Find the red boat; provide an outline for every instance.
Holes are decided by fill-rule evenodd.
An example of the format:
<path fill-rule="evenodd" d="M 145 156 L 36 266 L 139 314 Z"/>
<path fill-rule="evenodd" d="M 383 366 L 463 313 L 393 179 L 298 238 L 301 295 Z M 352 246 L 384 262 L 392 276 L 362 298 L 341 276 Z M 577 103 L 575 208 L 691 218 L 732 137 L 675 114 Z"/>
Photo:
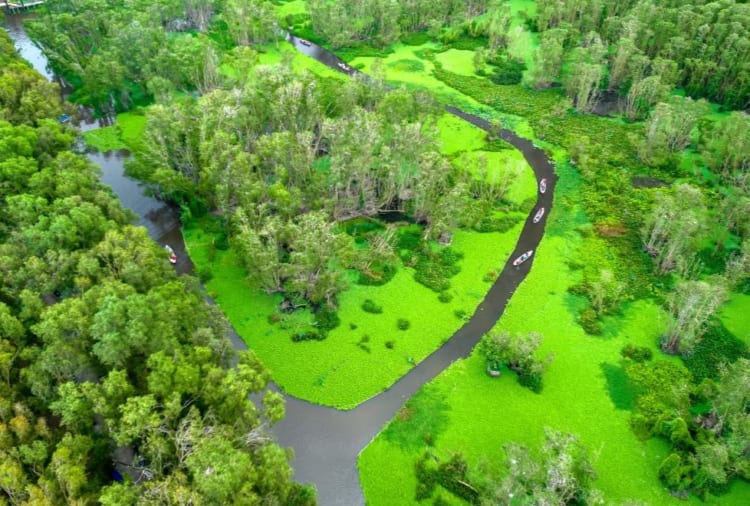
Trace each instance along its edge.
<path fill-rule="evenodd" d="M 309 41 L 308 40 L 299 38 L 298 40 L 300 44 L 307 46 L 311 46 L 312 43 Z"/>
<path fill-rule="evenodd" d="M 542 194 L 546 192 L 546 188 L 547 182 L 546 178 L 544 178 L 540 180 L 539 185 L 539 190 Z"/>
<path fill-rule="evenodd" d="M 514 266 L 518 266 L 520 265 L 527 260 L 533 255 L 533 250 L 529 250 L 514 260 L 513 264 Z"/>
<path fill-rule="evenodd" d="M 533 218 L 533 223 L 537 223 L 541 220 L 544 215 L 545 211 L 545 207 L 540 207 L 539 209 Z"/>
<path fill-rule="evenodd" d="M 176 254 L 172 248 L 168 245 L 165 245 L 165 249 L 167 250 L 169 257 L 168 256 L 170 263 L 175 264 L 177 263 L 178 258 Z"/>

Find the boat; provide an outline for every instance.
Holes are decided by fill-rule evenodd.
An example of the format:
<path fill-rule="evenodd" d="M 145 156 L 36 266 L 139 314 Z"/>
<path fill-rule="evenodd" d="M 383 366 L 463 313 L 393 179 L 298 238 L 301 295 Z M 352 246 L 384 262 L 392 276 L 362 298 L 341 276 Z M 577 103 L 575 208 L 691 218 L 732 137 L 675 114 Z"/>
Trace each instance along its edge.
<path fill-rule="evenodd" d="M 544 215 L 545 211 L 545 207 L 540 207 L 536 214 L 534 215 L 533 219 L 533 223 L 537 223 L 541 220 Z"/>
<path fill-rule="evenodd" d="M 529 250 L 521 255 L 513 261 L 513 265 L 515 266 L 519 266 L 520 265 L 531 257 L 533 253 L 533 250 Z"/>
<path fill-rule="evenodd" d="M 305 39 L 299 38 L 298 40 L 300 44 L 301 44 L 305 46 L 311 46 L 312 44 L 311 42 Z"/>
<path fill-rule="evenodd" d="M 547 182 L 546 178 L 542 178 L 539 183 L 539 190 L 542 194 L 546 192 L 546 188 Z"/>
<path fill-rule="evenodd" d="M 341 68 L 343 71 L 348 72 L 352 70 L 350 66 L 349 67 L 346 63 L 340 62 L 337 63 L 337 64 L 339 68 Z"/>
<path fill-rule="evenodd" d="M 178 258 L 176 254 L 172 248 L 168 245 L 165 245 L 165 249 L 167 250 L 169 257 L 168 256 L 170 263 L 175 264 L 177 263 Z"/>

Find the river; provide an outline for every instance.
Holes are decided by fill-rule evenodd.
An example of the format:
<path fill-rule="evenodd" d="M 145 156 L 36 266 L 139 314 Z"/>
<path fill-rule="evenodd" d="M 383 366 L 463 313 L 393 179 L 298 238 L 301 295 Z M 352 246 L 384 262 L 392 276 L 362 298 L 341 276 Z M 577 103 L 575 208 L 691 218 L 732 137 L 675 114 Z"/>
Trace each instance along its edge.
<path fill-rule="evenodd" d="M 534 257 L 517 267 L 511 261 L 525 251 L 536 249 L 543 235 L 546 220 L 552 207 L 556 178 L 553 165 L 543 151 L 511 131 L 503 129 L 498 135 L 521 151 L 534 172 L 537 180 L 547 179 L 547 191 L 539 195 L 534 211 L 542 205 L 547 210 L 539 223 L 532 223 L 533 210 L 526 221 L 515 249 L 498 278 L 471 318 L 442 346 L 395 383 L 392 387 L 347 412 L 314 404 L 286 395 L 286 417 L 272 429 L 280 445 L 293 448 L 295 457 L 292 463 L 297 481 L 315 484 L 320 502 L 323 506 L 355 506 L 364 503 L 357 467 L 357 458 L 361 450 L 376 436 L 383 426 L 418 389 L 436 376 L 457 359 L 468 356 L 478 341 L 496 322 L 503 313 L 507 303 L 533 265 Z M 102 168 L 102 181 L 111 186 L 124 205 L 138 214 L 138 224 L 146 227 L 151 237 L 160 244 L 169 244 L 177 251 L 179 258 L 177 267 L 180 272 L 192 272 L 192 263 L 185 252 L 177 210 L 161 201 L 145 195 L 140 183 L 124 175 L 124 164 L 129 155 L 126 151 L 110 153 L 87 153 L 87 157 Z M 8 30 L 22 56 L 49 79 L 54 80 L 54 76 L 47 68 L 47 60 L 41 52 L 28 38 L 21 23 L 23 16 L 9 16 L 6 21 Z M 301 44 L 297 38 L 289 37 L 290 42 L 301 52 L 335 69 L 351 75 L 358 71 L 339 66 L 343 61 L 319 46 Z M 488 131 L 492 128 L 487 121 L 452 107 L 446 107 L 448 112 Z M 245 343 L 232 331 L 231 340 L 238 349 L 246 348 Z M 88 123 L 83 129 L 97 128 L 98 124 Z"/>

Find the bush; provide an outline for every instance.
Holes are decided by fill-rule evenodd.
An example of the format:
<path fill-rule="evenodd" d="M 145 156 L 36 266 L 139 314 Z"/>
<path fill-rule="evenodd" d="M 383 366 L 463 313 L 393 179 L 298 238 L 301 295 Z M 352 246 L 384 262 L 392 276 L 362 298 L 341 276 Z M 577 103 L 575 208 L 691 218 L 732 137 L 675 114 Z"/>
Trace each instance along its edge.
<path fill-rule="evenodd" d="M 327 337 L 326 334 L 320 332 L 316 330 L 307 330 L 293 334 L 291 338 L 293 342 L 298 342 L 312 340 L 322 341 Z"/>
<path fill-rule="evenodd" d="M 369 269 L 369 273 L 359 272 L 357 282 L 358 284 L 366 286 L 380 286 L 385 284 L 391 280 L 395 275 L 397 271 L 396 267 L 391 264 L 379 262 L 375 262 Z"/>
<path fill-rule="evenodd" d="M 205 268 L 200 269 L 198 273 L 198 276 L 201 283 L 204 284 L 208 283 L 212 278 L 213 276 L 212 270 L 208 267 L 203 267 Z"/>
<path fill-rule="evenodd" d="M 228 237 L 226 232 L 220 232 L 215 239 L 212 240 L 215 248 L 219 250 L 225 251 L 229 249 L 229 244 Z"/>
<path fill-rule="evenodd" d="M 636 362 L 643 362 L 652 359 L 652 352 L 649 348 L 636 346 L 632 344 L 629 344 L 621 349 L 621 355 L 625 358 L 630 359 Z"/>
<path fill-rule="evenodd" d="M 446 291 L 442 291 L 438 296 L 438 300 L 443 303 L 447 303 L 451 302 L 453 298 L 452 294 Z"/>
<path fill-rule="evenodd" d="M 340 325 L 340 319 L 336 311 L 332 311 L 324 306 L 319 309 L 315 314 L 315 319 L 318 330 L 322 333 L 327 333 Z"/>
<path fill-rule="evenodd" d="M 391 340 L 385 342 L 385 347 L 388 349 L 393 349 L 395 345 L 395 341 Z"/>
<path fill-rule="evenodd" d="M 354 323 L 350 323 L 349 326 L 350 330 L 356 330 L 358 327 L 358 325 Z"/>
<path fill-rule="evenodd" d="M 541 393 L 543 385 L 542 382 L 542 373 L 539 371 L 533 371 L 531 372 L 518 374 L 518 380 L 519 384 L 531 390 L 536 393 Z"/>
<path fill-rule="evenodd" d="M 582 310 L 579 316 L 578 321 L 581 326 L 586 333 L 592 335 L 602 335 L 602 329 L 601 324 L 598 318 L 596 312 L 593 308 L 589 307 L 583 310 Z"/>
<path fill-rule="evenodd" d="M 468 314 L 466 310 L 460 309 L 458 309 L 454 311 L 454 315 L 459 319 L 464 320 L 468 318 Z"/>
<path fill-rule="evenodd" d="M 490 76 L 490 80 L 494 83 L 500 85 L 512 85 L 519 84 L 523 77 L 523 72 L 526 68 L 526 65 L 522 62 L 511 59 L 492 60 L 490 63 L 494 64 L 497 68 L 494 74 Z"/>
<path fill-rule="evenodd" d="M 410 321 L 406 319 L 400 318 L 399 318 L 397 322 L 398 329 L 404 331 L 410 328 Z"/>
<path fill-rule="evenodd" d="M 429 252 L 424 252 L 420 254 L 415 267 L 415 271 L 414 280 L 438 293 L 447 290 L 450 286 L 449 278 L 460 272 L 460 268 L 457 264 L 458 260 L 462 258 L 462 255 L 449 247 L 445 247 L 437 253 Z"/>
<path fill-rule="evenodd" d="M 366 299 L 363 303 L 361 307 L 363 311 L 375 314 L 379 314 L 383 312 L 382 306 L 379 305 L 370 299 Z"/>

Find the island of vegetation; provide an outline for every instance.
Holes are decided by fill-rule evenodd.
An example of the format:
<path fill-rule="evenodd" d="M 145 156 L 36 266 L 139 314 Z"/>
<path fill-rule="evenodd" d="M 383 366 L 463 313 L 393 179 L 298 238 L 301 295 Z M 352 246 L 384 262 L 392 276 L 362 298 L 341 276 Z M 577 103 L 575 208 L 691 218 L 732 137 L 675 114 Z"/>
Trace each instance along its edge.
<path fill-rule="evenodd" d="M 71 91 L 68 99 L 117 121 L 83 136 L 94 149 L 129 149 L 128 174 L 143 182 L 151 193 L 177 206 L 196 277 L 176 276 L 164 256 L 96 178 L 95 169 L 71 152 L 76 131 L 56 119 L 77 110 L 56 98 L 58 90 L 21 63 L 6 40 L 1 79 L 0 222 L 0 312 L 6 386 L 3 395 L 0 489 L 7 503 L 199 504 L 314 503 L 314 491 L 290 481 L 289 456 L 266 436 L 266 427 L 282 417 L 281 396 L 270 392 L 254 403 L 247 394 L 264 390 L 270 378 L 288 395 L 337 409 L 352 409 L 391 387 L 450 339 L 469 320 L 482 317 L 480 302 L 506 278 L 523 279 L 502 316 L 474 349 L 421 388 L 358 456 L 360 480 L 367 504 L 670 504 L 677 501 L 746 505 L 750 486 L 750 4 L 736 0 L 507 0 L 293 0 L 75 1 L 47 3 L 24 25 Z M 231 351 L 219 308 L 253 353 Z M 534 143 L 521 152 L 509 143 L 509 130 Z M 556 174 L 539 182 L 538 168 L 553 163 Z M 516 250 L 537 229 L 538 247 Z M 205 305 L 201 285 L 218 307 Z"/>

